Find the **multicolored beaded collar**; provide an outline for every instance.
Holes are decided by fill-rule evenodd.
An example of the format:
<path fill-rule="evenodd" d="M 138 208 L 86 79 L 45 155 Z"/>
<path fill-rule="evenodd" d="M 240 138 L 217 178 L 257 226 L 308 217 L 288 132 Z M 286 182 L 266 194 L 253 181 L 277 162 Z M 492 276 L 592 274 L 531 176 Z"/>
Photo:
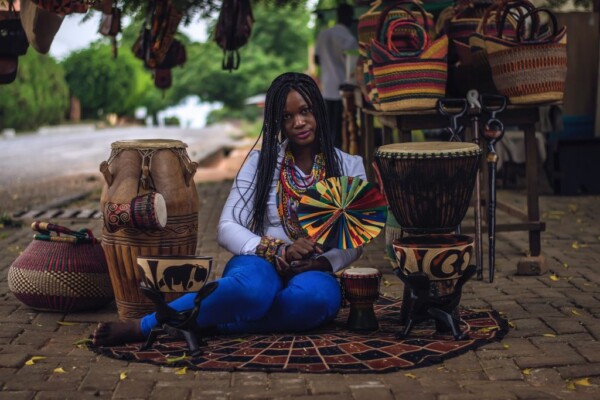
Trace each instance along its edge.
<path fill-rule="evenodd" d="M 325 164 L 324 157 L 322 153 L 317 154 L 314 159 L 311 174 L 305 177 L 298 176 L 295 165 L 295 161 L 291 151 L 287 150 L 281 164 L 280 177 L 277 186 L 277 207 L 281 223 L 288 237 L 294 240 L 307 236 L 298 223 L 297 212 L 297 207 L 300 199 L 306 190 L 325 178 Z"/>

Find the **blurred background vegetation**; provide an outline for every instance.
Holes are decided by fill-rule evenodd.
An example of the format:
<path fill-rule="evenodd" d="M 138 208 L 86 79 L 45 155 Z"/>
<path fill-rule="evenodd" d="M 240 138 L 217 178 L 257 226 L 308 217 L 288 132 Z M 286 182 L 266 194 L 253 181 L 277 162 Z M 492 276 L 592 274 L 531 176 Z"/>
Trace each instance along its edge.
<path fill-rule="evenodd" d="M 251 39 L 240 51 L 242 61 L 238 70 L 231 72 L 222 70 L 223 51 L 213 42 L 210 33 L 206 42 L 193 42 L 180 32 L 176 36 L 186 46 L 187 60 L 184 65 L 173 69 L 172 86 L 166 90 L 155 89 L 151 72 L 145 69 L 142 62 L 133 55 L 131 47 L 139 35 L 142 24 L 142 1 L 126 2 L 130 22 L 118 37 L 118 55 L 114 59 L 110 40 L 101 36 L 87 48 L 73 52 L 60 62 L 47 55 L 42 55 L 30 48 L 25 56 L 19 58 L 18 77 L 13 83 L 0 86 L 0 130 L 11 128 L 17 131 L 31 131 L 41 126 L 68 122 L 71 97 L 78 98 L 81 109 L 81 119 L 87 121 L 102 121 L 111 113 L 121 120 L 135 121 L 135 110 L 143 106 L 156 123 L 158 111 L 176 105 L 188 96 L 198 96 L 202 102 L 222 104 L 222 108 L 215 110 L 208 116 L 207 123 L 216 122 L 223 119 L 255 119 L 261 113 L 258 107 L 245 107 L 246 98 L 265 92 L 274 77 L 286 71 L 306 71 L 308 64 L 308 44 L 315 39 L 309 24 L 311 13 L 305 0 L 281 1 L 263 1 L 253 4 L 254 22 Z M 191 7 L 186 14 L 190 17 L 200 14 L 208 20 L 209 32 L 214 26 L 218 14 L 208 7 L 222 1 L 196 2 L 182 0 L 182 5 L 204 3 L 203 8 Z M 88 13 L 99 13 L 91 9 Z"/>
<path fill-rule="evenodd" d="M 155 89 L 151 71 L 145 70 L 142 62 L 133 55 L 131 48 L 140 33 L 147 0 L 131 0 L 124 3 L 124 13 L 130 22 L 118 37 L 118 56 L 114 59 L 110 40 L 101 36 L 87 48 L 73 52 L 60 62 L 49 56 L 41 55 L 31 48 L 19 61 L 18 78 L 10 85 L 0 85 L 0 130 L 11 128 L 17 131 L 32 131 L 43 125 L 67 123 L 72 98 L 78 99 L 81 110 L 81 119 L 87 121 L 105 121 L 108 115 L 116 116 L 119 121 L 136 122 L 136 109 L 143 107 L 156 124 L 159 111 L 177 105 L 190 96 L 198 96 L 201 102 L 222 104 L 222 108 L 214 110 L 207 116 L 207 125 L 227 118 L 253 122 L 261 113 L 260 108 L 246 106 L 247 99 L 265 93 L 273 78 L 284 71 L 308 72 L 309 66 L 309 49 L 320 29 L 334 22 L 336 4 L 345 0 L 253 0 L 254 23 L 250 40 L 240 51 L 242 61 L 239 69 L 232 72 L 221 70 L 222 51 L 212 40 L 210 33 L 214 26 L 222 0 L 173 0 L 185 14 L 182 24 L 188 24 L 200 16 L 208 22 L 209 38 L 204 42 L 194 42 L 178 32 L 178 39 L 186 46 L 187 60 L 184 66 L 173 68 L 172 87 L 166 90 Z M 559 8 L 569 0 L 544 0 L 553 8 Z M 591 9 L 592 0 L 571 0 L 586 9 Z M 175 124 L 177 120 L 169 119 L 168 124 Z M 315 9 L 330 11 L 314 13 Z M 362 1 L 363 9 L 368 1 Z M 88 13 L 100 13 L 91 9 Z M 314 23 L 309 24 L 312 16 Z"/>

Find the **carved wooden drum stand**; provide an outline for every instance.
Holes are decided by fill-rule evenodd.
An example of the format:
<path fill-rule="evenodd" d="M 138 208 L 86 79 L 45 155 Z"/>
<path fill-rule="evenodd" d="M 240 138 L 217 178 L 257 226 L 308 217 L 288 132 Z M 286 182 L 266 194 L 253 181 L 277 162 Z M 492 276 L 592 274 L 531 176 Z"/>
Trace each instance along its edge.
<path fill-rule="evenodd" d="M 441 332 L 450 331 L 457 341 L 466 337 L 460 330 L 458 311 L 463 284 L 475 273 L 475 266 L 469 265 L 473 249 L 473 239 L 467 236 L 455 234 L 469 207 L 481 155 L 481 149 L 473 143 L 453 142 L 418 142 L 381 146 L 376 153 L 375 159 L 391 211 L 401 226 L 402 231 L 412 235 L 392 241 L 398 265 L 394 271 L 405 285 L 400 321 L 405 329 L 397 336 L 402 337 L 408 336 L 416 323 L 433 318 L 436 323 L 436 329 Z"/>
<path fill-rule="evenodd" d="M 196 322 L 201 306 L 202 301 L 217 288 L 218 282 L 206 283 L 212 269 L 212 257 L 202 256 L 142 256 L 137 258 L 138 270 L 143 277 L 140 286 L 140 291 L 154 304 L 158 325 L 151 330 L 147 340 L 141 350 L 150 349 L 159 335 L 165 333 L 173 337 L 185 340 L 191 356 L 197 356 L 202 354 L 202 347 L 207 345 Z M 165 293 L 196 293 L 194 300 L 194 306 L 188 310 L 177 311 L 170 307 L 165 299 Z"/>

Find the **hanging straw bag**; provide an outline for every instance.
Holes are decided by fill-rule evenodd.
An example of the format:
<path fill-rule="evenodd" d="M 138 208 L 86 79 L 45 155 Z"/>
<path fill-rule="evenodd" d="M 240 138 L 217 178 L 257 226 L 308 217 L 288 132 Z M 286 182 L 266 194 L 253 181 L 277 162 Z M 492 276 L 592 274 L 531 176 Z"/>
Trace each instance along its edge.
<path fill-rule="evenodd" d="M 485 48 L 489 61 L 494 82 L 499 92 L 507 97 L 512 104 L 532 104 L 559 101 L 563 98 L 567 69 L 567 38 L 565 25 L 559 29 L 556 17 L 550 10 L 543 8 L 537 8 L 529 12 L 519 19 L 516 31 L 516 39 L 512 41 L 496 36 L 485 36 Z M 540 24 L 539 14 L 546 14 L 549 18 L 550 24 Z M 529 33 L 525 38 L 525 21 L 531 22 Z M 505 20 L 503 17 L 498 28 L 500 33 Z"/>
<path fill-rule="evenodd" d="M 64 227 L 44 222 L 33 222 L 32 229 L 37 232 L 34 239 L 8 269 L 8 287 L 15 297 L 26 305 L 36 310 L 64 312 L 80 311 L 97 309 L 110 303 L 114 298 L 110 279 L 108 273 L 108 267 L 102 247 L 89 229 L 74 231 Z"/>
<path fill-rule="evenodd" d="M 64 17 L 55 13 L 47 11 L 37 6 L 30 0 L 22 0 L 21 5 L 20 18 L 29 43 L 35 50 L 42 54 L 47 54 L 49 51 L 54 38 L 62 24 Z"/>
<path fill-rule="evenodd" d="M 378 102 L 382 111 L 397 111 L 433 108 L 439 98 L 444 97 L 447 77 L 447 65 L 448 37 L 444 35 L 432 42 L 429 33 L 415 18 L 411 20 L 399 18 L 386 22 L 386 16 L 393 6 L 382 13 L 379 23 L 377 37 L 383 38 L 383 41 L 373 40 L 368 48 L 368 56 L 372 61 L 372 73 L 376 88 Z"/>

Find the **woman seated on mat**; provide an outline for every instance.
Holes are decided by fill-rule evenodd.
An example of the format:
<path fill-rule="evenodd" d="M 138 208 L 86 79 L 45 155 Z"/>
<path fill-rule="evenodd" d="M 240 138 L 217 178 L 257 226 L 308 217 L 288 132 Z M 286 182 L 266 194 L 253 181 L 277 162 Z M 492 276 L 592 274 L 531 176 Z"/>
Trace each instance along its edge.
<path fill-rule="evenodd" d="M 360 256 L 361 249 L 323 249 L 308 239 L 299 225 L 295 211 L 299 199 L 308 187 L 326 178 L 344 175 L 366 179 L 362 158 L 344 153 L 334 147 L 329 131 L 324 101 L 314 80 L 307 75 L 298 73 L 285 73 L 274 80 L 267 91 L 261 150 L 252 150 L 238 173 L 222 212 L 218 228 L 218 243 L 235 255 L 227 264 L 215 290 L 203 300 L 197 323 L 199 327 L 217 333 L 241 333 L 287 332 L 309 330 L 332 320 L 339 310 L 342 298 L 338 282 L 331 273 L 346 267 Z M 150 314 L 140 320 L 100 323 L 93 334 L 93 344 L 108 345 L 134 341 L 143 341 L 157 324 L 155 314 Z M 196 293 L 189 293 L 169 304 L 176 312 L 193 308 Z"/>

